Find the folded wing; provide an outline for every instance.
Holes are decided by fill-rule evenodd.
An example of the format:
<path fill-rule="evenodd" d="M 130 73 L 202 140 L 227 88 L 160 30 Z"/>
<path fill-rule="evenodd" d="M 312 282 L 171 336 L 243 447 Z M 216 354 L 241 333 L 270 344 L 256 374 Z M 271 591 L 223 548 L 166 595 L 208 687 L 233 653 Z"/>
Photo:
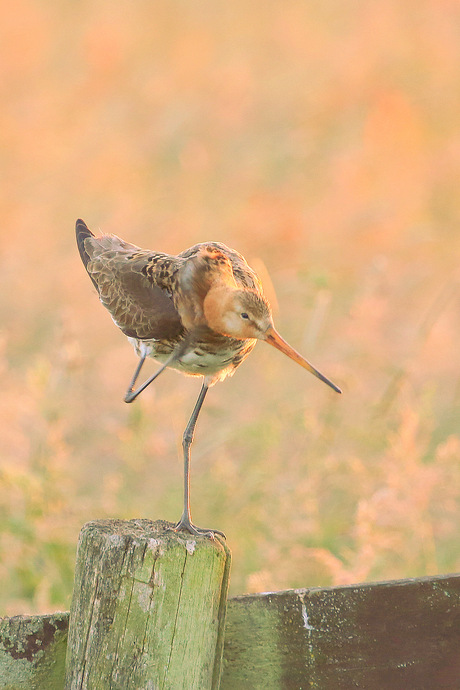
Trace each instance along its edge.
<path fill-rule="evenodd" d="M 145 270 L 157 256 L 154 252 L 143 250 L 136 246 L 125 242 L 116 236 L 108 235 L 97 239 L 80 219 L 76 226 L 77 242 L 81 257 L 87 271 L 98 292 L 102 304 L 107 308 L 116 324 L 127 336 L 142 339 L 152 339 L 174 341 L 184 333 L 180 317 L 167 290 L 157 284 L 155 280 L 155 272 Z"/>

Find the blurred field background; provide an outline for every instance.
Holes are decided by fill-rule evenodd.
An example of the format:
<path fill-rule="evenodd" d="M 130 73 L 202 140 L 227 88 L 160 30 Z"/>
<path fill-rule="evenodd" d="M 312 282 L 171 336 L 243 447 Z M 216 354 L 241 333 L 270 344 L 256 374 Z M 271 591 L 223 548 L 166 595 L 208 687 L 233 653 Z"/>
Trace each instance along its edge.
<path fill-rule="evenodd" d="M 231 594 L 451 572 L 460 569 L 460 302 L 458 297 L 460 244 L 460 4 L 454 0 L 287 1 L 83 0 L 77 3 L 22 0 L 0 5 L 1 324 L 0 477 L 0 613 L 45 612 L 69 608 L 77 537 L 83 522 L 99 517 L 179 519 L 182 499 L 181 435 L 199 390 L 199 382 L 168 371 L 130 407 L 121 401 L 137 357 L 101 305 L 78 257 L 74 241 L 74 221 L 81 216 L 94 231 L 112 232 L 144 247 L 176 253 L 199 241 L 219 240 L 239 250 L 261 274 L 277 310 L 274 318 L 282 335 L 345 390 L 341 398 L 270 347 L 261 344 L 231 380 L 211 390 L 197 430 L 192 467 L 192 509 L 195 523 L 225 530 L 233 555 Z"/>

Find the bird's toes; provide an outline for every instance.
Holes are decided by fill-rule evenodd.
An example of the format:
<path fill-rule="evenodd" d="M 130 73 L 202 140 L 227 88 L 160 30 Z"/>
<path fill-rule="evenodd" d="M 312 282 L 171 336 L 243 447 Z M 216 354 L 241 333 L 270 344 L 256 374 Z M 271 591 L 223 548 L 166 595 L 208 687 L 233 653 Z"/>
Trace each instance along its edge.
<path fill-rule="evenodd" d="M 214 539 L 216 534 L 226 539 L 226 535 L 222 531 L 214 529 L 203 528 L 197 527 L 187 520 L 181 520 L 174 526 L 173 530 L 176 532 L 182 531 L 186 531 L 193 535 L 198 536 L 205 536 L 209 538 Z"/>

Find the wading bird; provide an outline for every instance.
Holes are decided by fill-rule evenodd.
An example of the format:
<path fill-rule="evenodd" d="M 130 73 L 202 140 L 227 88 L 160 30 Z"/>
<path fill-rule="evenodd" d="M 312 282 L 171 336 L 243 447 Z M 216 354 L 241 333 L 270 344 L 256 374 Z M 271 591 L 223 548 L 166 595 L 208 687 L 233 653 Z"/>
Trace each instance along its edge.
<path fill-rule="evenodd" d="M 124 399 L 130 403 L 168 366 L 185 374 L 204 378 L 201 389 L 183 436 L 184 470 L 184 504 L 182 516 L 174 529 L 187 531 L 192 534 L 224 534 L 216 530 L 198 528 L 192 524 L 190 508 L 190 451 L 197 419 L 209 387 L 231 375 L 252 350 L 259 339 L 278 349 L 338 392 L 339 388 L 316 369 L 287 343 L 275 329 L 269 304 L 263 294 L 260 280 L 241 255 L 223 244 L 215 242 L 197 244 L 176 256 L 142 249 L 113 235 L 94 236 L 82 220 L 76 222 L 77 243 L 83 263 L 99 295 L 100 300 L 110 313 L 114 322 L 129 339 L 140 359 Z M 136 390 L 135 386 L 146 357 L 157 359 L 163 365 Z"/>

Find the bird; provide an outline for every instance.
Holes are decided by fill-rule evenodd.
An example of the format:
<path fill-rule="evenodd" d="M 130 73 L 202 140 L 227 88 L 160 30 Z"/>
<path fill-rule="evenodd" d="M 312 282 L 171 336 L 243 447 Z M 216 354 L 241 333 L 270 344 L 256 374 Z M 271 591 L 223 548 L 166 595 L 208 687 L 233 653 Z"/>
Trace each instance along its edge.
<path fill-rule="evenodd" d="M 200 243 L 176 255 L 147 250 L 127 242 L 113 234 L 94 235 L 82 219 L 76 221 L 76 240 L 82 261 L 103 305 L 134 348 L 139 360 L 124 398 L 129 404 L 168 367 L 190 376 L 202 378 L 202 386 L 183 435 L 184 485 L 182 517 L 173 528 L 176 532 L 185 531 L 193 535 L 226 536 L 219 530 L 196 527 L 192 522 L 190 503 L 190 475 L 191 447 L 198 417 L 209 388 L 233 374 L 254 348 L 258 340 L 263 341 L 277 349 L 339 393 L 340 388 L 320 372 L 282 338 L 275 328 L 270 306 L 264 294 L 260 279 L 241 254 L 221 243 L 212 241 Z M 162 365 L 135 389 L 143 364 L 148 356 Z"/>

